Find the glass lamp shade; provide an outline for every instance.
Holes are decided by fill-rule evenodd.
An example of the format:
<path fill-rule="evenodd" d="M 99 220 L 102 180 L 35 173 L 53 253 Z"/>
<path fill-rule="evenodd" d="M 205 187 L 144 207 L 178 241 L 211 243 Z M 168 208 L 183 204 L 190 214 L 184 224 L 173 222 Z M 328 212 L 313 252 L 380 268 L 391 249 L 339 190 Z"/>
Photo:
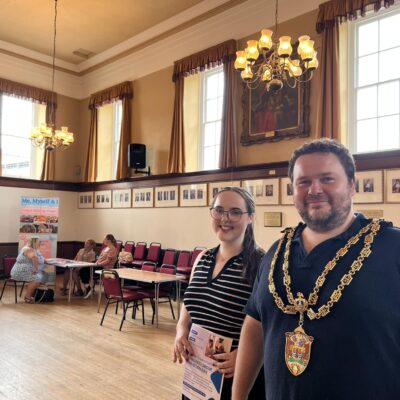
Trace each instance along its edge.
<path fill-rule="evenodd" d="M 278 53 L 280 57 L 288 57 L 292 54 L 291 37 L 289 36 L 283 36 L 279 38 L 279 42 Z"/>
<path fill-rule="evenodd" d="M 243 71 L 246 67 L 247 63 L 247 60 L 246 56 L 245 51 L 237 51 L 236 54 L 236 59 L 234 64 L 234 68 L 239 71 Z"/>
<path fill-rule="evenodd" d="M 245 52 L 247 60 L 253 62 L 257 60 L 259 56 L 258 45 L 258 44 L 257 40 L 249 40 L 251 41 L 247 41 L 247 43 L 248 47 L 245 50 Z"/>
<path fill-rule="evenodd" d="M 263 50 L 267 51 L 271 49 L 273 45 L 272 36 L 273 32 L 271 30 L 265 29 L 261 31 L 261 36 L 258 43 L 259 48 Z"/>
<path fill-rule="evenodd" d="M 314 41 L 310 40 L 308 36 L 303 36 L 308 38 L 309 39 L 304 39 L 299 43 L 298 52 L 302 59 L 302 60 L 306 62 L 311 61 L 314 56 L 315 51 L 314 48 Z"/>
<path fill-rule="evenodd" d="M 253 73 L 250 66 L 248 64 L 245 69 L 241 72 L 241 76 L 243 80 L 247 81 L 252 79 L 253 77 Z"/>
<path fill-rule="evenodd" d="M 314 56 L 311 61 L 306 64 L 308 70 L 312 71 L 318 68 L 319 63 L 317 57 L 317 51 L 316 53 L 315 51 Z"/>

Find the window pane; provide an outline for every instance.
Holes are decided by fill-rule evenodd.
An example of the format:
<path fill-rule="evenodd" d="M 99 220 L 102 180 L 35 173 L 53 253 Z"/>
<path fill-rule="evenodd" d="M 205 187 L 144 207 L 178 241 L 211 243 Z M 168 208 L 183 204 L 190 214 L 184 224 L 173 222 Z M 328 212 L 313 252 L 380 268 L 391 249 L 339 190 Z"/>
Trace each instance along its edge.
<path fill-rule="evenodd" d="M 365 152 L 376 151 L 377 145 L 377 118 L 372 118 L 372 119 L 360 121 L 357 124 L 357 152 Z"/>
<path fill-rule="evenodd" d="M 220 74 L 213 74 L 209 76 L 208 75 L 206 82 L 206 89 L 207 87 L 206 94 L 206 98 L 209 99 L 217 97 L 218 93 L 218 75 Z"/>
<path fill-rule="evenodd" d="M 203 166 L 205 170 L 215 169 L 215 148 L 213 147 L 204 147 L 204 159 Z"/>
<path fill-rule="evenodd" d="M 400 13 L 386 18 L 382 18 L 380 21 L 380 27 L 379 25 L 380 30 L 379 39 L 380 50 L 383 50 L 395 47 L 400 45 Z"/>
<path fill-rule="evenodd" d="M 394 114 L 399 114 L 399 98 L 400 94 L 399 89 L 399 81 L 395 81 L 379 85 L 378 90 L 378 115 L 382 116 Z"/>
<path fill-rule="evenodd" d="M 379 131 L 378 140 L 378 150 L 385 150 L 397 148 L 399 147 L 399 116 L 392 116 L 379 118 L 378 123 L 378 133 Z"/>
<path fill-rule="evenodd" d="M 215 140 L 216 136 L 216 123 L 212 122 L 213 123 L 209 123 L 205 124 L 204 137 L 204 146 L 211 146 L 216 144 Z"/>
<path fill-rule="evenodd" d="M 379 80 L 382 81 L 400 78 L 400 48 L 394 48 L 396 49 L 389 50 L 379 53 Z"/>
<path fill-rule="evenodd" d="M 219 76 L 218 83 L 218 96 L 222 97 L 224 94 L 224 74 L 222 70 L 218 75 Z"/>
<path fill-rule="evenodd" d="M 361 57 L 358 61 L 358 86 L 363 86 L 375 83 L 378 81 L 378 54 L 373 54 L 373 55 Z"/>
<path fill-rule="evenodd" d="M 218 108 L 218 101 L 216 97 L 215 99 L 207 100 L 206 107 L 206 115 L 205 122 L 214 121 L 217 119 L 218 115 L 218 111 L 217 106 Z"/>
<path fill-rule="evenodd" d="M 375 117 L 377 116 L 377 86 L 367 87 L 368 88 L 359 89 L 357 92 L 357 120 Z"/>
<path fill-rule="evenodd" d="M 217 119 L 222 119 L 223 105 L 223 99 L 224 98 L 220 97 L 218 98 L 217 99 Z"/>
<path fill-rule="evenodd" d="M 361 25 L 358 30 L 358 56 L 362 56 L 373 53 L 378 51 L 378 21 L 370 23 Z"/>
<path fill-rule="evenodd" d="M 216 129 L 215 138 L 215 142 L 218 146 L 220 144 L 221 136 L 221 121 L 217 121 L 219 122 L 216 122 Z"/>

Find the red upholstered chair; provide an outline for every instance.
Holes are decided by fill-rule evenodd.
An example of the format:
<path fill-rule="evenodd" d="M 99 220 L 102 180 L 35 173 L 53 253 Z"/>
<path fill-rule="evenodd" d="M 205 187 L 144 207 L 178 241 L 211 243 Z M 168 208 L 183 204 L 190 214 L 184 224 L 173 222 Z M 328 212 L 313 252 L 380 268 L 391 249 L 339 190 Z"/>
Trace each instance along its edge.
<path fill-rule="evenodd" d="M 124 250 L 125 252 L 129 252 L 133 255 L 135 247 L 135 242 L 133 241 L 126 241 L 124 246 Z"/>
<path fill-rule="evenodd" d="M 161 266 L 167 265 L 176 267 L 176 262 L 177 250 L 169 248 L 165 250 L 164 251 L 164 252 L 161 263 Z M 160 268 L 157 268 L 157 270 L 158 272 Z"/>
<path fill-rule="evenodd" d="M 198 246 L 196 246 L 192 252 L 190 264 L 191 267 L 193 267 L 198 255 L 204 250 L 206 249 L 206 247 Z"/>
<path fill-rule="evenodd" d="M 124 322 L 126 318 L 126 313 L 129 308 L 133 308 L 132 318 L 135 318 L 139 303 L 142 308 L 142 318 L 143 324 L 145 324 L 144 313 L 144 306 L 143 301 L 144 295 L 138 291 L 122 288 L 118 273 L 114 270 L 102 270 L 102 279 L 104 288 L 104 292 L 107 302 L 100 324 L 102 326 L 109 304 L 116 304 L 116 313 L 117 313 L 119 302 L 122 302 L 123 308 L 123 314 L 119 330 L 121 331 Z"/>
<path fill-rule="evenodd" d="M 154 263 L 155 266 L 157 266 L 160 257 L 161 249 L 161 244 L 156 242 L 151 242 L 148 249 L 147 254 L 144 260 L 138 261 L 134 259 L 132 263 L 133 263 L 135 267 L 140 267 L 143 263 L 144 261 Z"/>
<path fill-rule="evenodd" d="M 175 319 L 174 311 L 171 300 L 173 293 L 173 288 L 175 284 L 174 282 L 161 283 L 159 289 L 159 299 L 164 298 L 167 299 L 163 301 L 159 301 L 159 304 L 166 302 L 169 302 L 173 319 Z M 139 290 L 139 293 L 143 294 L 145 297 L 150 299 L 153 310 L 152 323 L 154 323 L 155 311 L 155 306 L 154 302 L 155 298 L 155 292 L 154 287 L 149 289 Z M 176 275 L 176 268 L 171 265 L 163 265 L 159 271 L 160 273 Z"/>
<path fill-rule="evenodd" d="M 133 260 L 130 264 L 129 266 L 131 267 L 140 268 L 143 262 L 145 261 L 146 257 L 146 251 L 147 243 L 143 242 L 137 242 L 135 248 L 133 255 Z"/>
<path fill-rule="evenodd" d="M 177 273 L 180 274 L 185 275 L 189 275 L 190 277 L 191 270 L 192 268 L 190 263 L 191 261 L 191 253 L 190 251 L 182 250 L 179 254 L 176 266 L 177 268 Z"/>
<path fill-rule="evenodd" d="M 3 269 L 5 276 L 5 280 L 0 297 L 0 301 L 2 299 L 5 288 L 8 285 L 6 284 L 10 284 L 14 285 L 15 299 L 15 303 L 17 303 L 17 283 L 22 283 L 21 291 L 19 296 L 21 297 L 23 289 L 24 289 L 25 281 L 20 281 L 12 279 L 10 275 L 12 267 L 13 267 L 16 261 L 16 257 L 4 257 L 3 260 Z"/>

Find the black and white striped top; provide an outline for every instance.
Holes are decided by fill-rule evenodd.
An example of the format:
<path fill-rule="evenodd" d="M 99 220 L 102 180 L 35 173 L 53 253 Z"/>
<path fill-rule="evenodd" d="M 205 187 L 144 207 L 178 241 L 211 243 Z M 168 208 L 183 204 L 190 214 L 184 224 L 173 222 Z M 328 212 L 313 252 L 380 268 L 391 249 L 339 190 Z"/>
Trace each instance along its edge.
<path fill-rule="evenodd" d="M 216 261 L 216 254 L 220 246 L 206 251 L 199 261 L 194 271 L 192 280 L 185 292 L 184 299 L 184 303 L 192 322 L 197 324 L 217 334 L 228 337 L 233 338 L 233 342 L 232 349 L 237 348 L 241 329 L 245 315 L 244 308 L 251 293 L 252 288 L 242 276 L 243 266 L 242 254 L 233 257 L 226 263 L 220 273 L 212 280 L 212 275 Z"/>

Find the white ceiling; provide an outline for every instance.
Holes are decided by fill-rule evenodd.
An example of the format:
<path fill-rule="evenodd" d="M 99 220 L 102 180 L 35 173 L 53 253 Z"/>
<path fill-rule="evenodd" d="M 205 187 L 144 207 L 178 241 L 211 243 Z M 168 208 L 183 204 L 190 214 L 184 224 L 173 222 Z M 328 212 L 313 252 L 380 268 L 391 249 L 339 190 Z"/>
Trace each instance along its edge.
<path fill-rule="evenodd" d="M 102 53 L 134 36 L 183 12 L 202 2 L 202 0 L 58 0 L 56 54 L 57 58 L 77 65 L 86 59 L 73 55 L 74 50 L 84 49 L 96 54 Z M 47 55 L 52 55 L 53 45 L 54 0 L 1 0 L 0 15 L 0 40 L 15 45 Z M 215 0 L 215 4 L 221 3 Z"/>

